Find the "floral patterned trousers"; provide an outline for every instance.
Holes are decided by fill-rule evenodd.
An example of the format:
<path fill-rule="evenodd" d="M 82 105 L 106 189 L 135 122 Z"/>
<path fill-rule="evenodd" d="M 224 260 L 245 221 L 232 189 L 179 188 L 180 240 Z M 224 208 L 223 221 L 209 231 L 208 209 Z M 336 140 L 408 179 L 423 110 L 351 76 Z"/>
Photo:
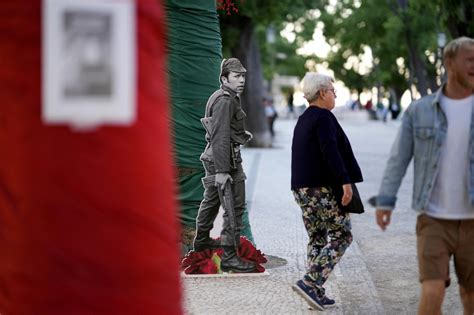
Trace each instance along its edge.
<path fill-rule="evenodd" d="M 325 296 L 325 291 L 323 285 L 334 268 L 352 241 L 351 226 L 350 215 L 340 210 L 331 188 L 329 187 L 319 187 L 315 188 L 301 188 L 293 191 L 294 196 L 297 203 L 302 208 L 303 221 L 309 237 L 307 252 L 307 272 L 304 277 L 304 281 L 313 285 L 320 297 Z"/>

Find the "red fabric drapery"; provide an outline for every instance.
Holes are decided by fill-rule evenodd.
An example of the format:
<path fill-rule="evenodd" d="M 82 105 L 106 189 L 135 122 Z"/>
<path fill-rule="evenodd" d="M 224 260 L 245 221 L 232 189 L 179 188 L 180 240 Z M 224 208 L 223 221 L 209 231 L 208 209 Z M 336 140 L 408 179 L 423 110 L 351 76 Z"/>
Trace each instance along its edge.
<path fill-rule="evenodd" d="M 165 76 L 166 63 L 164 49 L 164 11 L 159 1 L 136 0 L 137 43 L 129 43 L 137 48 L 137 121 L 130 127 L 103 126 L 94 131 L 78 133 L 65 126 L 44 125 L 41 120 L 41 12 L 42 4 L 40 0 L 5 1 L 0 6 L 0 127 L 0 311 L 1 315 L 14 314 L 181 314 L 179 274 L 178 227 L 176 216 L 175 192 L 169 132 L 167 82 Z"/>

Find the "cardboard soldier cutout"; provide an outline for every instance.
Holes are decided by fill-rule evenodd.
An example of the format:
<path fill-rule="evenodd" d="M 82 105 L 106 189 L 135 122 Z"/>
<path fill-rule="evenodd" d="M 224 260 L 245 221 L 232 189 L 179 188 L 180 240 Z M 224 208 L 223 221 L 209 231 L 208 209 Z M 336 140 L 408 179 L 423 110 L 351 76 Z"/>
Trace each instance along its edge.
<path fill-rule="evenodd" d="M 205 189 L 204 198 L 201 203 L 196 222 L 196 234 L 193 245 L 196 252 L 209 248 L 223 247 L 224 251 L 220 268 L 224 271 L 241 272 L 254 272 L 257 266 L 253 263 L 241 260 L 236 251 L 240 243 L 240 232 L 242 228 L 242 219 L 245 203 L 245 181 L 246 177 L 243 171 L 240 146 L 248 142 L 253 137 L 245 128 L 244 119 L 246 115 L 240 105 L 240 95 L 244 89 L 246 70 L 237 58 L 224 59 L 221 65 L 220 81 L 222 86 L 211 95 L 206 105 L 205 116 L 202 120 L 206 133 L 207 146 L 201 156 L 206 175 L 202 180 Z M 220 242 L 210 238 L 210 232 L 221 205 L 224 209 L 223 224 Z"/>

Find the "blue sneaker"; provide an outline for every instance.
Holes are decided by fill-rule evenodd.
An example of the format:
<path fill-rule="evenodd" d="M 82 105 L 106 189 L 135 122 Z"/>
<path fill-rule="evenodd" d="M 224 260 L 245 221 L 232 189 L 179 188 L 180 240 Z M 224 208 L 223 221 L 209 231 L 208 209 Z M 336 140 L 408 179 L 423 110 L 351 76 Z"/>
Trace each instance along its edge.
<path fill-rule="evenodd" d="M 304 280 L 298 280 L 297 283 L 292 286 L 293 290 L 295 291 L 307 301 L 309 305 L 318 310 L 324 310 L 324 306 L 322 302 L 318 297 L 316 292 L 313 287 L 307 285 L 302 281 Z"/>
<path fill-rule="evenodd" d="M 322 296 L 324 297 L 320 298 L 321 303 L 325 306 L 331 306 L 335 304 L 335 300 L 333 299 L 328 298 L 327 296 Z"/>

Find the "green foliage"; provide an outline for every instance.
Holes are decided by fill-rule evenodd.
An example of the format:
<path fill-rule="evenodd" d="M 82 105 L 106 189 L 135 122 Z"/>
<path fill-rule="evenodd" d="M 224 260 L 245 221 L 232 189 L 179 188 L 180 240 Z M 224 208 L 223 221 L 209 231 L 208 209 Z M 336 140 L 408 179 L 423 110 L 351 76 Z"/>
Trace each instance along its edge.
<path fill-rule="evenodd" d="M 334 12 L 325 12 L 321 17 L 325 25 L 324 34 L 330 42 L 336 43 L 339 49 L 335 52 L 331 53 L 328 59 L 330 67 L 340 79 L 342 79 L 349 88 L 360 91 L 362 86 L 368 89 L 378 85 L 393 89 L 399 92 L 409 88 L 411 79 L 415 84 L 419 78 L 415 77 L 412 61 L 414 57 L 419 59 L 425 75 L 435 76 L 435 65 L 427 58 L 437 53 L 436 40 L 436 34 L 440 27 L 437 23 L 437 7 L 427 0 L 366 0 L 362 1 L 339 1 Z M 347 65 L 342 62 L 350 56 L 354 56 L 361 62 L 364 47 L 369 47 L 372 53 L 373 59 L 372 70 L 361 77 L 352 73 L 354 71 L 361 73 L 356 69 L 347 69 Z M 403 60 L 404 66 L 397 65 L 397 60 Z"/>
<path fill-rule="evenodd" d="M 223 38 L 224 55 L 230 55 L 230 48 L 237 45 L 242 23 L 252 23 L 261 51 L 264 77 L 270 79 L 274 73 L 302 76 L 306 70 L 305 65 L 310 59 L 316 62 L 324 62 L 315 56 L 301 56 L 295 52 L 306 42 L 312 39 L 317 23 L 324 23 L 324 35 L 332 49 L 326 61 L 337 77 L 342 80 L 351 89 L 359 91 L 377 86 L 395 90 L 399 95 L 413 84 L 417 85 L 428 81 L 428 88 L 436 88 L 435 78 L 438 74 L 437 69 L 440 65 L 437 43 L 437 33 L 442 32 L 448 34 L 448 39 L 462 35 L 474 37 L 474 2 L 465 0 L 340 0 L 336 2 L 327 0 L 316 1 L 312 0 L 234 0 L 240 12 L 231 16 L 221 15 L 221 30 Z M 373 62 L 368 72 L 361 72 L 356 65 L 362 62 L 363 55 L 368 46 L 372 52 Z M 295 40 L 290 42 L 279 34 L 290 22 L 294 27 Z M 275 30 L 276 38 L 275 43 L 269 44 L 266 40 L 266 31 L 271 25 Z M 351 66 L 347 62 L 349 58 L 358 60 Z"/>
<path fill-rule="evenodd" d="M 269 79 L 275 74 L 303 76 L 306 71 L 304 66 L 308 58 L 295 53 L 303 42 L 310 40 L 313 35 L 316 24 L 316 19 L 312 15 L 310 10 L 320 7 L 328 1 L 321 1 L 316 5 L 315 1 L 307 0 L 281 0 L 277 1 L 263 0 L 235 0 L 234 2 L 239 10 L 238 14 L 227 15 L 223 12 L 220 12 L 221 33 L 223 40 L 223 52 L 224 56 L 230 56 L 233 48 L 239 44 L 239 36 L 242 36 L 241 32 L 244 23 L 253 23 L 255 33 L 261 52 L 264 78 Z M 280 35 L 280 33 L 288 23 L 297 23 L 299 27 L 296 33 L 296 40 L 292 42 Z M 275 31 L 275 43 L 271 44 L 267 42 L 266 34 L 269 27 L 273 27 Z"/>
<path fill-rule="evenodd" d="M 309 9 L 316 7 L 315 1 L 307 0 L 280 0 L 276 1 L 272 0 L 234 0 L 234 1 L 239 9 L 239 15 L 247 17 L 263 25 L 278 24 L 282 22 L 293 22 L 299 19 L 307 13 Z M 318 1 L 324 3 L 328 1 Z"/>
<path fill-rule="evenodd" d="M 299 47 L 295 41 L 291 43 L 285 38 L 281 36 L 276 36 L 275 43 L 271 44 L 266 42 L 266 29 L 263 25 L 258 25 L 255 30 L 260 46 L 262 60 L 264 78 L 268 80 L 272 78 L 273 74 L 277 73 L 281 75 L 286 75 L 302 77 L 306 71 L 304 66 L 306 61 L 308 58 L 296 53 L 296 51 Z"/>
<path fill-rule="evenodd" d="M 449 32 L 451 38 L 454 38 L 462 36 L 466 36 L 474 38 L 474 2 L 471 0 L 419 0 L 425 4 L 432 5 L 437 7 L 439 14 L 439 19 L 443 25 L 445 25 Z"/>

